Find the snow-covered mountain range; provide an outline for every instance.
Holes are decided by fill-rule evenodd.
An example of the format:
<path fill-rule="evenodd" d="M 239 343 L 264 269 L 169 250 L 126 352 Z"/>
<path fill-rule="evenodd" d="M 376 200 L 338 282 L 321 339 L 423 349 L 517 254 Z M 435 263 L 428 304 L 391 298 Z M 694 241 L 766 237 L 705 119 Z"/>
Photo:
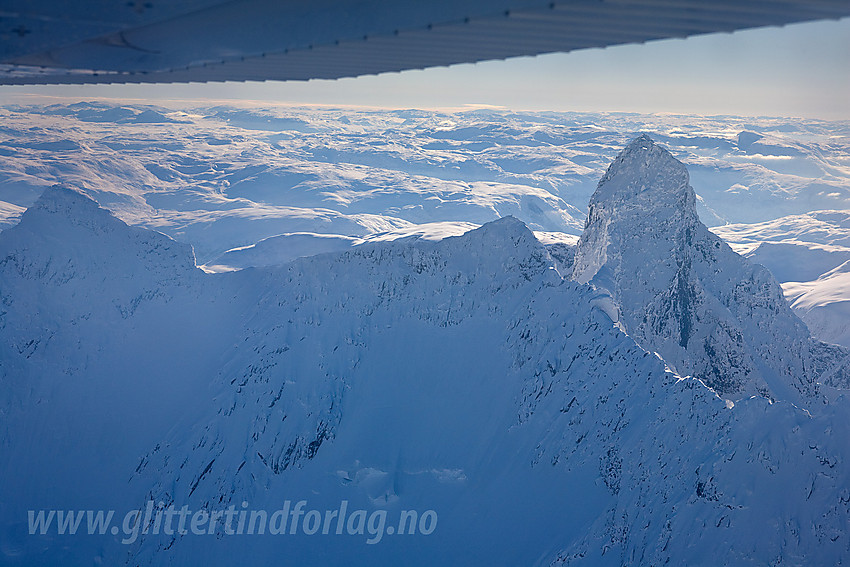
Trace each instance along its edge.
<path fill-rule="evenodd" d="M 648 133 L 688 167 L 700 219 L 741 253 L 768 267 L 782 283 L 799 282 L 808 290 L 828 288 L 799 302 L 797 292 L 788 291 L 800 315 L 819 338 L 847 346 L 844 301 L 850 297 L 850 289 L 833 278 L 825 285 L 819 278 L 849 259 L 847 213 L 850 208 L 850 124 L 796 119 L 659 115 L 517 112 L 492 110 L 448 111 L 399 110 L 391 112 L 349 108 L 194 106 L 188 103 L 172 108 L 100 102 L 0 107 L 0 228 L 12 226 L 45 188 L 57 183 L 75 186 L 129 224 L 158 230 L 193 246 L 199 262 L 214 271 L 268 265 L 323 251 L 347 249 L 352 243 L 427 233 L 432 238 L 457 234 L 509 214 L 536 230 L 570 243 L 581 233 L 590 197 L 608 164 L 625 144 L 639 133 Z"/>
<path fill-rule="evenodd" d="M 121 220 L 78 190 L 56 185 L 43 190 L 16 225 L 0 232 L 0 474 L 0 553 L 7 564 L 229 564 L 249 556 L 253 563 L 398 564 L 738 565 L 742 564 L 839 565 L 850 559 L 848 352 L 814 340 L 784 302 L 779 284 L 769 272 L 737 254 L 701 224 L 685 167 L 649 138 L 640 136 L 616 157 L 591 197 L 586 225 L 578 241 L 509 216 L 442 240 L 452 226 L 436 225 L 422 238 L 404 237 L 409 225 L 382 228 L 377 236 L 285 264 L 212 273 L 197 268 L 189 245 Z M 303 500 L 316 510 L 335 510 L 342 500 L 368 511 L 433 510 L 440 520 L 430 535 L 385 535 L 374 546 L 351 534 L 212 536 L 149 533 L 124 546 L 121 533 L 98 536 L 26 535 L 27 509 L 136 509 L 151 501 L 197 509 L 278 509 L 285 500 Z M 135 194 L 125 210 L 140 206 Z"/>
<path fill-rule="evenodd" d="M 481 110 L 458 112 L 272 107 L 184 107 L 179 110 L 92 102 L 66 105 L 0 107 L 4 133 L 0 143 L 0 199 L 7 224 L 34 202 L 44 187 L 57 183 L 72 184 L 131 224 L 157 229 L 193 245 L 202 264 L 229 250 L 280 234 L 306 232 L 357 237 L 428 222 L 487 222 L 510 214 L 534 229 L 579 235 L 596 182 L 622 147 L 640 132 L 648 133 L 689 167 L 701 220 L 709 226 L 768 221 L 791 214 L 850 209 L 848 157 L 850 153 L 850 124 L 843 122 L 786 119 L 660 115 L 558 113 Z"/>

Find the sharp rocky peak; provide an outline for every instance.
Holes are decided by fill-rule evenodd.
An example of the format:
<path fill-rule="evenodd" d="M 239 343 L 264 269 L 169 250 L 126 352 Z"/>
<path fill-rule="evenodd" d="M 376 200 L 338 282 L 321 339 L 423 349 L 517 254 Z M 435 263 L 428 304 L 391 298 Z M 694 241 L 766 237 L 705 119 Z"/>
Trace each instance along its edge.
<path fill-rule="evenodd" d="M 590 207 L 613 203 L 628 204 L 639 208 L 641 214 L 668 214 L 672 212 L 685 213 L 696 218 L 696 200 L 694 192 L 690 186 L 688 173 L 686 167 L 671 155 L 669 151 L 653 142 L 649 136 L 643 134 L 635 139 L 617 156 L 600 181 L 590 203 Z M 619 207 L 619 211 L 628 210 L 624 207 Z"/>
<path fill-rule="evenodd" d="M 697 226 L 701 224 L 696 211 L 696 196 L 690 185 L 686 167 L 662 147 L 656 144 L 646 135 L 641 135 L 630 143 L 615 159 L 601 179 L 590 201 L 587 222 L 576 252 L 573 276 L 578 282 L 585 283 L 593 279 L 607 262 L 610 248 L 637 243 L 649 252 L 659 256 L 673 257 L 680 256 L 683 250 L 692 240 Z"/>
<path fill-rule="evenodd" d="M 591 199 L 586 227 L 576 248 L 572 279 L 606 290 L 618 305 L 621 326 L 646 350 L 658 352 L 678 374 L 698 377 L 729 400 L 755 395 L 805 404 L 818 391 L 817 380 L 839 360 L 824 360 L 802 323 L 791 311 L 776 280 L 769 271 L 742 258 L 700 222 L 695 207 L 695 192 L 690 186 L 686 167 L 644 134 L 630 143 L 608 168 Z"/>

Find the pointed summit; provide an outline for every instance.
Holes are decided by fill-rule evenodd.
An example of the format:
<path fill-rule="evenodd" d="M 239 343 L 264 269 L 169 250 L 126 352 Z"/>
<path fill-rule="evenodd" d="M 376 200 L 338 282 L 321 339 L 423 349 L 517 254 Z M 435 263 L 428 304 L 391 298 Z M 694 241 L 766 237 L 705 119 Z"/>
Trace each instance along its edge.
<path fill-rule="evenodd" d="M 590 201 L 587 224 L 576 249 L 572 279 L 607 290 L 619 305 L 621 326 L 646 350 L 658 352 L 678 374 L 696 376 L 728 400 L 757 395 L 808 405 L 805 401 L 817 393 L 817 381 L 824 368 L 834 368 L 846 354 L 832 351 L 828 354 L 811 338 L 805 326 L 791 311 L 776 280 L 762 265 L 752 265 L 734 252 L 699 221 L 686 167 L 644 134 L 629 144 L 611 164 Z"/>
<path fill-rule="evenodd" d="M 647 212 L 667 212 L 671 208 L 686 210 L 696 216 L 695 195 L 689 184 L 689 177 L 685 166 L 677 160 L 664 148 L 654 143 L 648 135 L 642 134 L 621 151 L 600 181 L 596 192 L 591 200 L 591 207 L 596 203 L 615 200 L 632 200 L 644 206 Z"/>
<path fill-rule="evenodd" d="M 573 276 L 576 281 L 587 284 L 607 262 L 608 247 L 613 244 L 628 245 L 643 241 L 646 245 L 661 246 L 656 252 L 673 255 L 684 247 L 684 240 L 690 239 L 696 226 L 701 224 L 696 211 L 696 196 L 690 185 L 687 169 L 666 150 L 652 141 L 647 135 L 643 134 L 631 142 L 615 159 L 601 179 L 595 192 L 590 199 L 588 216 L 584 232 L 576 252 Z M 612 228 L 616 233 L 608 234 Z M 621 227 L 623 232 L 616 232 Z"/>
<path fill-rule="evenodd" d="M 78 213 L 85 210 L 92 214 L 112 215 L 100 208 L 96 202 L 77 189 L 62 185 L 54 185 L 45 189 L 30 209 L 30 215 L 43 212 L 51 214 L 60 213 L 66 215 L 71 212 Z"/>
<path fill-rule="evenodd" d="M 53 282 L 66 282 L 73 279 L 110 274 L 120 277 L 128 277 L 132 274 L 168 278 L 178 273 L 196 271 L 193 251 L 190 245 L 177 242 L 162 233 L 128 225 L 79 190 L 59 185 L 46 188 L 36 202 L 23 213 L 18 224 L 0 233 L 0 256 L 5 256 L 5 261 L 0 262 L 0 275 L 10 270 L 27 279 L 42 279 Z"/>

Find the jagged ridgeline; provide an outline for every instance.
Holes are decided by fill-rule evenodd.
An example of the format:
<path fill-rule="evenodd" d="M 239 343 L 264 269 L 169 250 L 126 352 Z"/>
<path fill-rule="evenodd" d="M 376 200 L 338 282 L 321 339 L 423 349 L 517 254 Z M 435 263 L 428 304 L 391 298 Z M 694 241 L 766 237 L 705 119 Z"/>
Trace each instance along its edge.
<path fill-rule="evenodd" d="M 698 221 L 685 167 L 643 136 L 616 158 L 593 197 L 586 229 L 575 251 L 558 248 L 556 257 L 517 219 L 505 218 L 454 238 L 371 243 L 266 268 L 208 275 L 194 266 L 191 249 L 158 233 L 128 227 L 81 193 L 61 187 L 48 189 L 16 226 L 0 233 L 0 564 L 228 565 L 249 560 L 254 564 L 434 565 L 841 564 L 850 558 L 850 487 L 845 350 L 813 341 L 789 310 L 769 272 L 736 256 Z M 27 535 L 27 510 L 142 510 L 149 501 L 197 510 L 276 510 L 303 499 L 313 510 L 362 509 L 371 512 L 434 511 L 439 521 L 428 535 L 384 532 L 377 543 L 351 533 L 214 536 L 150 532 L 122 545 L 123 533 L 94 536 Z"/>

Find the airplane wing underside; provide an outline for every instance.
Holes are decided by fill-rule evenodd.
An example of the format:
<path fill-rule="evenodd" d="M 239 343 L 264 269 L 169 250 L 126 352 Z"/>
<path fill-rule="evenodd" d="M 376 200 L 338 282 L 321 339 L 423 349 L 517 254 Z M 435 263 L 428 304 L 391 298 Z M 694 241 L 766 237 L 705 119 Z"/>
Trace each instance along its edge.
<path fill-rule="evenodd" d="M 0 7 L 0 84 L 155 83 L 225 81 L 331 79 L 631 43 L 850 16 L 850 0 L 323 0 L 42 0 L 1 0 Z"/>

